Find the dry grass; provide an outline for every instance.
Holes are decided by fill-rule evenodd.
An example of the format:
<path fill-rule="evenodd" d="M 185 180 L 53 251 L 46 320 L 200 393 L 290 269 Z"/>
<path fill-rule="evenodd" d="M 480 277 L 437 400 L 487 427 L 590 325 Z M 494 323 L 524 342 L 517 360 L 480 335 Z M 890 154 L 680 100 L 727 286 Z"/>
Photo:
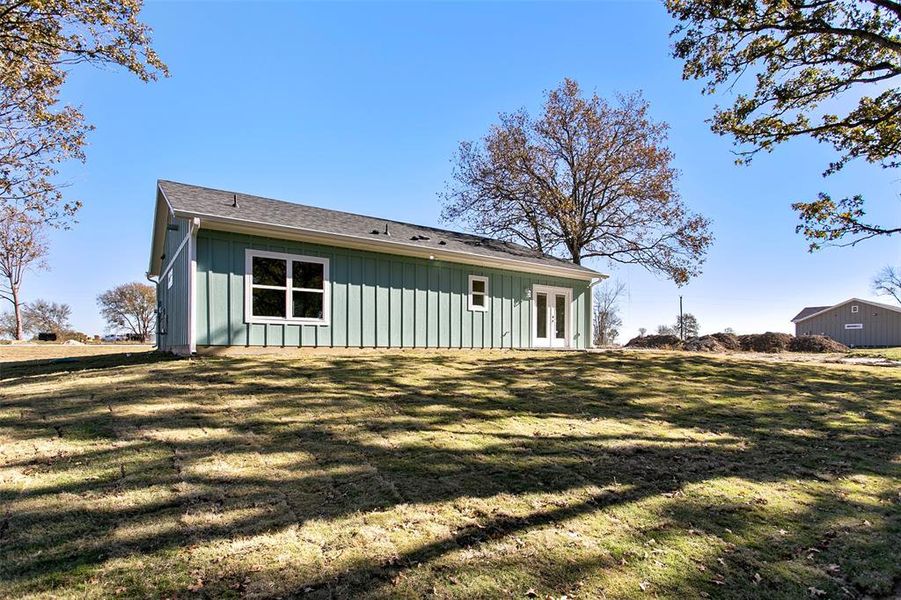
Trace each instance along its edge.
<path fill-rule="evenodd" d="M 852 351 L 851 356 L 866 356 L 882 358 L 893 360 L 901 361 L 901 347 L 894 347 L 894 348 L 860 349 Z"/>
<path fill-rule="evenodd" d="M 0 411 L 0 596 L 83 597 L 271 597 L 303 594 L 310 597 L 609 597 L 874 597 L 898 594 L 901 577 L 899 509 L 901 369 L 754 361 L 747 358 L 625 352 L 604 354 L 503 352 L 385 353 L 345 356 L 235 357 L 171 360 L 152 354 L 85 359 L 81 362 L 3 365 Z"/>
<path fill-rule="evenodd" d="M 70 345 L 50 343 L 28 343 L 20 344 L 0 344 L 0 363 L 24 361 L 68 359 L 83 357 L 99 356 L 111 354 L 123 354 L 145 352 L 152 350 L 152 345 L 126 344 L 88 345 Z"/>

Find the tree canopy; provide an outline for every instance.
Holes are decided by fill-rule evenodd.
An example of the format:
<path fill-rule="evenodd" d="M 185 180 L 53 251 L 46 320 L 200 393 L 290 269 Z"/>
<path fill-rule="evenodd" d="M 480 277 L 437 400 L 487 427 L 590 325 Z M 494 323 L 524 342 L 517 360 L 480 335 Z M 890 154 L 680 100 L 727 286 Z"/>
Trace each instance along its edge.
<path fill-rule="evenodd" d="M 461 221 L 477 232 L 527 245 L 541 251 L 565 256 L 577 264 L 587 258 L 602 257 L 618 262 L 639 264 L 682 285 L 698 273 L 711 239 L 706 218 L 690 213 L 678 194 L 672 153 L 666 145 L 668 125 L 650 119 L 648 103 L 638 94 L 620 96 L 613 104 L 594 94 L 585 98 L 576 82 L 567 78 L 559 87 L 547 93 L 542 113 L 534 118 L 524 110 L 499 116 L 499 120 L 479 142 L 461 142 L 456 158 L 452 182 L 443 194 L 445 221 Z"/>
<path fill-rule="evenodd" d="M 86 133 L 91 129 L 79 108 L 60 104 L 60 90 L 72 65 L 79 63 L 121 66 L 146 82 L 168 73 L 167 68 L 150 46 L 150 29 L 138 19 L 142 4 L 141 0 L 112 0 L 101 2 L 90 0 L 13 0 L 0 4 L 0 205 L 14 204 L 48 222 L 58 224 L 70 219 L 81 205 L 78 201 L 63 201 L 59 183 L 54 180 L 59 163 L 68 159 L 82 159 Z"/>
<path fill-rule="evenodd" d="M 118 286 L 99 295 L 97 301 L 102 315 L 111 330 L 123 330 L 140 337 L 142 341 L 146 341 L 154 329 L 156 310 L 156 293 L 154 287 L 140 282 L 134 282 Z"/>
<path fill-rule="evenodd" d="M 679 21 L 672 33 L 675 40 L 674 55 L 684 61 L 683 78 L 705 80 L 704 92 L 711 94 L 723 88 L 740 90 L 731 106 L 717 107 L 711 124 L 715 133 L 732 135 L 738 145 L 738 162 L 747 163 L 760 151 L 770 152 L 779 143 L 804 135 L 833 146 L 838 157 L 825 168 L 824 175 L 832 174 L 857 157 L 889 169 L 901 166 L 901 94 L 896 81 L 901 72 L 901 3 L 894 0 L 787 0 L 771 1 L 723 0 L 665 0 L 670 14 Z M 870 237 L 901 232 L 901 225 L 882 225 L 867 220 L 862 196 L 837 199 L 822 191 L 815 200 L 792 204 L 801 219 L 797 229 L 807 237 L 812 251 L 826 244 L 851 245 Z M 741 79 L 754 79 L 751 91 L 741 88 Z"/>
<path fill-rule="evenodd" d="M 62 334 L 68 332 L 71 328 L 70 322 L 71 310 L 70 306 L 64 303 L 58 303 L 39 299 L 24 305 L 23 316 L 27 330 L 36 333 L 49 333 Z"/>

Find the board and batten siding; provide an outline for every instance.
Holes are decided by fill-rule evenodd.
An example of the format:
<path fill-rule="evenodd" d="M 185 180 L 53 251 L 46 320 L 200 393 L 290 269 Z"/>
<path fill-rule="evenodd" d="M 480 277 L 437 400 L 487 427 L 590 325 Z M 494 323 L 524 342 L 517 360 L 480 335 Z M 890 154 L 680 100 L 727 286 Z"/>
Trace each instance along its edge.
<path fill-rule="evenodd" d="M 189 327 L 188 308 L 189 304 L 188 277 L 190 266 L 189 248 L 185 243 L 172 266 L 172 286 L 168 287 L 168 274 L 163 275 L 157 285 L 158 304 L 163 310 L 162 315 L 158 316 L 157 340 L 159 350 L 185 352 L 189 345 Z M 165 257 L 163 261 L 164 269 L 170 262 L 190 229 L 188 219 L 174 218 L 170 224 L 179 227 L 176 231 L 167 229 L 164 247 Z M 159 326 L 165 326 L 165 334 L 160 331 Z"/>
<path fill-rule="evenodd" d="M 832 308 L 820 314 L 796 323 L 796 335 L 825 335 L 848 346 L 861 347 L 884 347 L 901 346 L 901 313 L 859 301 L 852 301 Z M 845 324 L 862 324 L 862 329 L 846 329 Z M 850 307 L 858 305 L 858 313 L 852 313 Z"/>
<path fill-rule="evenodd" d="M 572 289 L 571 347 L 584 349 L 590 345 L 590 299 L 589 281 L 551 277 L 445 262 L 201 229 L 197 239 L 196 311 L 197 341 L 198 346 L 283 346 L 451 348 L 531 348 L 532 310 L 531 290 L 534 283 Z M 329 258 L 331 311 L 329 325 L 245 323 L 244 306 L 245 251 L 251 249 Z M 488 311 L 468 311 L 468 275 L 480 275 L 489 277 Z"/>

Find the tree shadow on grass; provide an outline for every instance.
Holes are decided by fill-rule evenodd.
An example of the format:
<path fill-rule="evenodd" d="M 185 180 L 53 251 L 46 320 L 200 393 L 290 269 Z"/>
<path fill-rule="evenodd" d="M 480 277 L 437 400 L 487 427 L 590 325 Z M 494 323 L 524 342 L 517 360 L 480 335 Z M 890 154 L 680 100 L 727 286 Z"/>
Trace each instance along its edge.
<path fill-rule="evenodd" d="M 151 364 L 180 359 L 174 355 L 167 353 L 152 351 L 139 351 L 90 356 L 41 359 L 18 361 L 8 361 L 0 363 L 0 380 L 12 380 L 24 377 L 44 375 L 50 375 L 90 370 L 106 370 L 121 367 Z"/>
<path fill-rule="evenodd" d="M 5 438 L 20 445 L 48 442 L 49 449 L 2 459 L 0 466 L 35 480 L 26 487 L 0 486 L 0 503 L 9 507 L 0 541 L 0 578 L 29 591 L 58 579 L 74 578 L 115 560 L 282 531 L 318 520 L 334 523 L 409 506 L 481 505 L 510 497 L 519 508 L 511 514 L 486 514 L 462 521 L 451 533 L 387 556 L 376 553 L 356 563 L 327 565 L 321 574 L 296 574 L 274 592 L 351 596 L 374 592 L 392 595 L 397 579 L 460 551 L 573 520 L 588 519 L 665 495 L 671 530 L 654 534 L 661 539 L 703 526 L 728 529 L 745 541 L 734 570 L 714 570 L 728 545 L 705 568 L 660 583 L 663 593 L 722 592 L 711 573 L 732 577 L 748 590 L 756 568 L 771 578 L 762 584 L 794 594 L 805 587 L 777 569 L 771 573 L 758 564 L 772 552 L 772 530 L 785 519 L 758 506 L 751 513 L 727 499 L 679 499 L 686 488 L 727 478 L 779 486 L 801 479 L 814 485 L 801 513 L 787 517 L 799 527 L 781 538 L 793 552 L 844 526 L 835 523 L 859 511 L 891 516 L 890 510 L 835 500 L 822 483 L 859 474 L 898 478 L 897 379 L 860 370 L 828 371 L 810 365 L 764 365 L 748 361 L 719 362 L 708 357 L 515 353 L 466 359 L 452 354 L 392 354 L 295 360 L 207 359 L 148 374 L 139 362 L 103 378 L 105 366 L 51 393 L 33 387 L 0 397 L 0 430 Z M 871 525 L 867 542 L 856 533 L 834 541 L 831 555 L 848 576 L 814 569 L 811 579 L 832 592 L 848 586 L 852 595 L 888 593 L 898 572 L 877 558 L 899 540 L 897 522 L 889 518 Z M 206 583 L 208 593 L 227 592 L 233 584 L 265 577 L 250 570 Z M 546 592 L 571 593 L 564 572 L 547 565 Z M 522 511 L 522 502 L 536 495 L 559 499 L 560 506 Z M 261 468 L 222 469 L 249 460 L 257 461 Z M 504 568 L 533 571 L 527 561 Z M 151 522 L 169 523 L 169 528 L 142 527 Z M 61 498 L 88 500 L 69 507 Z M 140 496 L 141 502 L 110 501 Z M 62 383 L 51 375 L 40 383 Z M 237 515 L 218 521 L 209 515 Z"/>

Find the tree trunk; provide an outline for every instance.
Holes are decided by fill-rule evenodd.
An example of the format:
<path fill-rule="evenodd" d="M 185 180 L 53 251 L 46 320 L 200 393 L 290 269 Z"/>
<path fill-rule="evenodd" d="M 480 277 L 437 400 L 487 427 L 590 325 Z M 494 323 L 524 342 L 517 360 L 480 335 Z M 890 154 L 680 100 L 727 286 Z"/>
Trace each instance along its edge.
<path fill-rule="evenodd" d="M 577 265 L 581 265 L 581 252 L 582 246 L 579 242 L 575 241 L 566 241 L 565 244 L 570 253 L 572 258 L 572 262 Z"/>
<path fill-rule="evenodd" d="M 24 340 L 24 329 L 22 319 L 21 308 L 18 296 L 18 290 L 17 286 L 11 286 L 14 307 L 14 311 L 16 326 L 16 340 L 20 341 Z"/>

